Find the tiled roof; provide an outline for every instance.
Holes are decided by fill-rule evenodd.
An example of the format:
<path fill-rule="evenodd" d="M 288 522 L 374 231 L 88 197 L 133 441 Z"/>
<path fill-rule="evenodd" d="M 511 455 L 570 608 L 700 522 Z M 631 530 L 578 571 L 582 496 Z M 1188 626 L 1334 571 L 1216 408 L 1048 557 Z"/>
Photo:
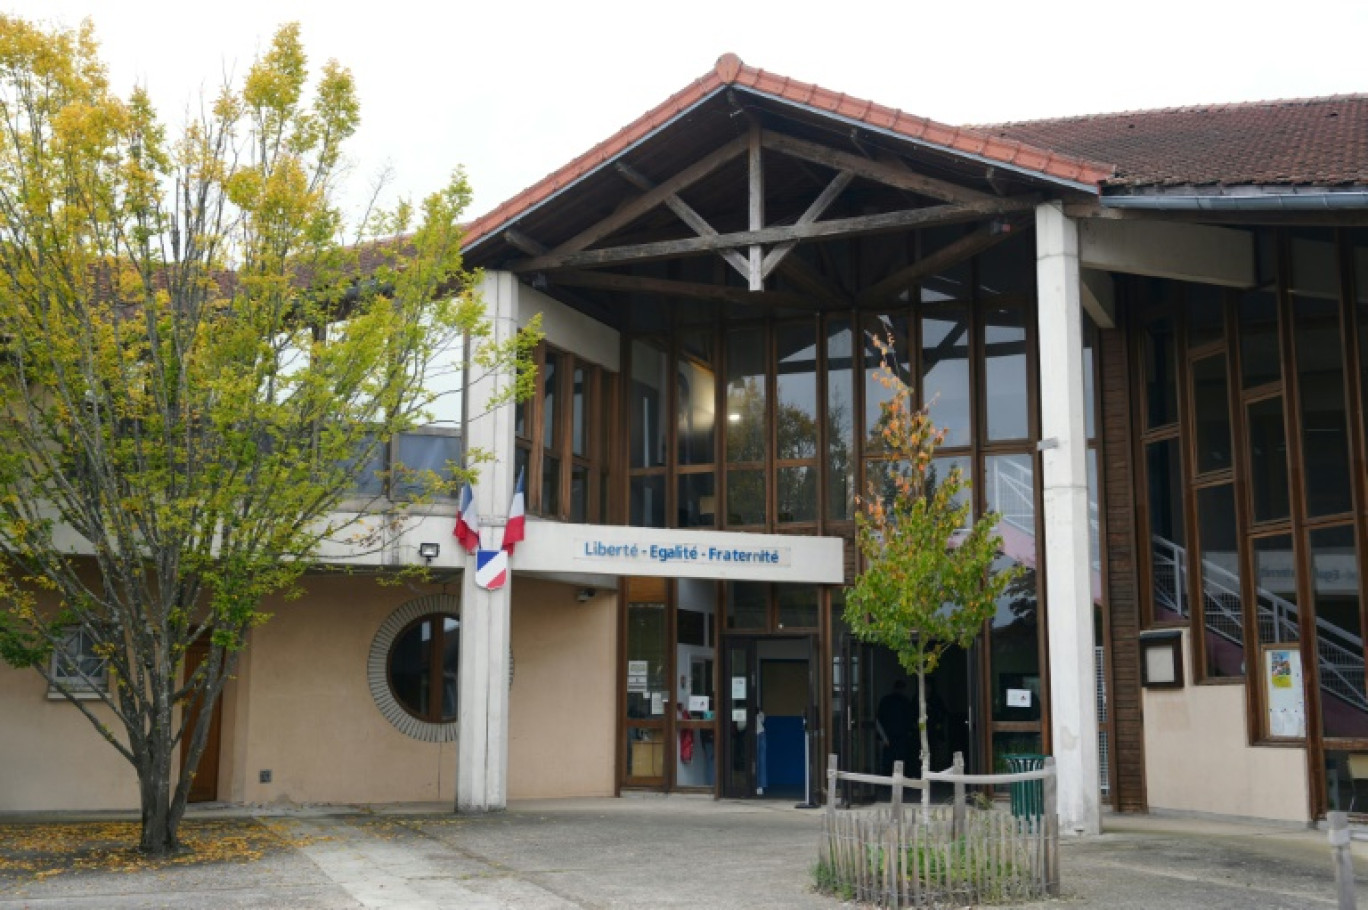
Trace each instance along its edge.
<path fill-rule="evenodd" d="M 977 127 L 995 136 L 1057 150 L 1062 153 L 1116 164 L 1117 172 L 1103 183 L 1113 187 L 1232 185 L 1339 186 L 1368 184 L 1368 95 L 1343 95 L 1331 97 L 1174 108 L 1087 116 Z"/>
<path fill-rule="evenodd" d="M 637 142 L 723 86 L 734 85 L 823 112 L 849 119 L 954 153 L 970 155 L 1011 166 L 1047 178 L 1092 186 L 1111 176 L 1113 168 L 1073 154 L 1043 149 L 1026 142 L 970 127 L 949 126 L 868 101 L 744 65 L 736 55 L 728 53 L 719 58 L 714 68 L 611 136 L 545 178 L 506 201 L 467 226 L 465 244 L 469 246 L 609 161 Z"/>

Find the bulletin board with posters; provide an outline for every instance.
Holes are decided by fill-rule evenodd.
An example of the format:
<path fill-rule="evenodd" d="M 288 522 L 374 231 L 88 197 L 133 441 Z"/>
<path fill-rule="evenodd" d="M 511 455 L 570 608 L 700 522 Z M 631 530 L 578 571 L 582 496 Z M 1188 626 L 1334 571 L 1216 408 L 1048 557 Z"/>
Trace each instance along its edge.
<path fill-rule="evenodd" d="M 1304 738 L 1306 734 L 1306 718 L 1301 653 L 1297 642 L 1263 646 L 1262 657 L 1267 733 L 1274 738 Z"/>

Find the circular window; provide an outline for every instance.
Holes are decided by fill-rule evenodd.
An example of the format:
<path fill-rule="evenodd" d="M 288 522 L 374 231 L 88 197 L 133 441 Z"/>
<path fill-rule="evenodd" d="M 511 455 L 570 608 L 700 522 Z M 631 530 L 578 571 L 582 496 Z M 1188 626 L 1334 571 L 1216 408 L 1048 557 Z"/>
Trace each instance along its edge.
<path fill-rule="evenodd" d="M 460 619 L 458 597 L 442 594 L 420 598 L 403 605 L 383 623 L 371 645 L 368 672 L 371 691 L 378 708 L 395 727 L 408 735 L 430 742 L 453 741 L 456 737 L 457 723 Z"/>

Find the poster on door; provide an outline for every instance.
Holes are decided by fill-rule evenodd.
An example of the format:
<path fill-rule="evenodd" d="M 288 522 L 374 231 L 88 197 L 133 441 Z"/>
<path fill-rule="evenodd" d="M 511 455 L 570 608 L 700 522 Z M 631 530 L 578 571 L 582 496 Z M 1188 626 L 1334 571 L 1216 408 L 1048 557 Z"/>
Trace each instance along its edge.
<path fill-rule="evenodd" d="M 1294 645 L 1265 645 L 1263 652 L 1264 689 L 1267 712 L 1268 733 L 1271 737 L 1292 738 L 1304 738 L 1306 734 L 1305 705 L 1301 657 L 1300 650 Z"/>

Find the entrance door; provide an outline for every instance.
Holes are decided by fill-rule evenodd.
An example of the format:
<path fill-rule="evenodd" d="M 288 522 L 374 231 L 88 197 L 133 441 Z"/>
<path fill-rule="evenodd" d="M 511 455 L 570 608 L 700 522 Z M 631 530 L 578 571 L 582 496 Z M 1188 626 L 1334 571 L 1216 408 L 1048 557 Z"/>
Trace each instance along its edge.
<path fill-rule="evenodd" d="M 813 760 L 808 733 L 815 732 L 815 701 L 813 660 L 816 650 L 812 637 L 751 637 L 729 636 L 724 639 L 721 703 L 724 709 L 721 728 L 724 742 L 722 795 L 733 798 L 764 797 L 807 799 Z"/>
<path fill-rule="evenodd" d="M 191 784 L 188 796 L 188 802 L 209 802 L 218 800 L 218 789 L 221 719 L 221 700 L 215 703 L 212 714 L 205 747 Z M 208 656 L 208 642 L 196 641 L 187 648 L 184 666 L 184 678 L 188 678 Z M 188 755 L 192 732 L 197 722 L 202 705 L 198 700 L 191 708 L 185 734 L 181 744 L 181 762 L 185 762 Z"/>
<path fill-rule="evenodd" d="M 672 731 L 671 726 L 669 639 L 669 612 L 664 579 L 632 579 L 627 586 L 625 642 L 626 646 L 626 699 L 624 725 L 623 785 L 630 787 L 665 788 L 667 761 L 673 757 L 673 750 L 667 748 Z"/>

